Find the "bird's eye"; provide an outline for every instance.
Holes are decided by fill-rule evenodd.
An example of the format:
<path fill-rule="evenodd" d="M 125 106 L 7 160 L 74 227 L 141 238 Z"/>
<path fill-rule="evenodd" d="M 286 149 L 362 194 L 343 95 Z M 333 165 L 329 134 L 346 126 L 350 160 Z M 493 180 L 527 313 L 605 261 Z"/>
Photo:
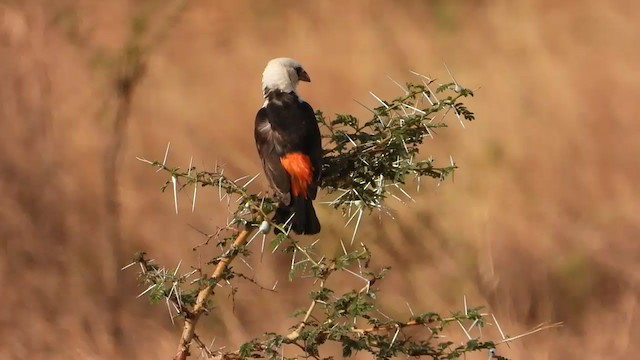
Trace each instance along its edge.
<path fill-rule="evenodd" d="M 301 66 L 298 66 L 294 68 L 297 74 L 300 75 L 303 70 Z"/>

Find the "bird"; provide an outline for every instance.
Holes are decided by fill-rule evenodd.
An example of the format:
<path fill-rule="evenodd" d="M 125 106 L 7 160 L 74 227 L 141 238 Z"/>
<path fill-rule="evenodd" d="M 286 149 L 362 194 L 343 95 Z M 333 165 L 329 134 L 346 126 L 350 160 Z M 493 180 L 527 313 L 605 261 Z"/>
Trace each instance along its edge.
<path fill-rule="evenodd" d="M 272 222 L 279 225 L 286 224 L 297 234 L 315 235 L 320 232 L 321 226 L 313 205 L 318 189 L 322 165 L 322 152 L 321 135 L 312 106 L 301 98 L 296 91 L 299 82 L 311 82 L 310 77 L 298 61 L 291 58 L 283 57 L 269 60 L 262 74 L 263 105 L 257 112 L 255 120 L 255 142 L 265 175 L 278 203 Z M 275 229 L 276 235 L 281 231 Z"/>

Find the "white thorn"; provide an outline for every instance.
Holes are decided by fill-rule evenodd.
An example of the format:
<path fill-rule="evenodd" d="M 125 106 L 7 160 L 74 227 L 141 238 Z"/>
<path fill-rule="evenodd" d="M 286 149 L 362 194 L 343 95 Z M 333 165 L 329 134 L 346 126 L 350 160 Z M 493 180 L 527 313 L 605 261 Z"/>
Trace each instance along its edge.
<path fill-rule="evenodd" d="M 153 284 L 151 285 L 144 291 L 137 296 L 137 298 L 139 298 L 147 293 L 157 286 L 157 284 Z"/>
<path fill-rule="evenodd" d="M 187 176 L 189 177 L 191 172 L 193 160 L 193 156 L 191 156 L 190 158 L 189 169 L 188 167 L 188 172 Z"/>
<path fill-rule="evenodd" d="M 430 98 L 429 94 L 428 94 L 424 92 L 423 91 L 423 96 L 427 99 L 431 106 L 435 105 L 434 104 L 434 103 Z M 426 82 L 422 82 L 425 84 L 426 86 Z"/>
<path fill-rule="evenodd" d="M 465 316 L 468 316 L 468 309 L 466 295 L 463 295 L 464 310 Z"/>
<path fill-rule="evenodd" d="M 491 315 L 501 335 L 503 339 L 503 340 L 507 338 L 506 337 L 498 322 L 493 313 Z"/>
<path fill-rule="evenodd" d="M 145 163 L 153 165 L 154 164 L 153 162 L 146 159 L 140 157 L 136 157 L 137 160 Z"/>
<path fill-rule="evenodd" d="M 401 187 L 396 183 L 395 185 L 397 189 L 398 189 L 409 199 L 413 202 L 416 203 L 416 201 Z"/>
<path fill-rule="evenodd" d="M 410 71 L 412 70 L 408 71 L 413 74 L 423 78 L 430 82 L 434 80 L 430 78 L 429 77 L 414 71 Z"/>
<path fill-rule="evenodd" d="M 163 168 L 164 167 L 166 166 L 166 162 L 167 160 L 170 147 L 170 142 L 168 142 L 168 144 L 166 148 L 162 164 Z M 160 169 L 156 170 L 158 171 L 162 170 Z"/>
<path fill-rule="evenodd" d="M 198 183 L 196 182 L 195 181 L 194 186 L 193 200 L 192 205 L 192 213 L 194 212 L 196 203 L 197 193 Z"/>
<path fill-rule="evenodd" d="M 407 301 L 406 304 L 412 316 L 416 316 L 415 315 L 411 307 Z"/>
<path fill-rule="evenodd" d="M 476 319 L 467 330 L 468 331 L 470 332 L 473 328 L 478 322 L 478 319 Z"/>
<path fill-rule="evenodd" d="M 370 94 L 386 108 L 389 109 L 389 106 L 377 96 L 373 93 L 374 92 L 369 91 Z"/>
<path fill-rule="evenodd" d="M 458 111 L 454 105 L 456 104 L 451 104 L 450 106 L 449 104 L 449 109 L 453 109 L 454 113 L 459 121 L 462 127 L 465 128 L 467 128 L 466 127 L 463 120 Z"/>
<path fill-rule="evenodd" d="M 174 319 L 171 308 L 171 304 L 168 297 L 167 296 L 166 303 L 172 325 L 175 325 Z"/>
<path fill-rule="evenodd" d="M 260 234 L 263 233 L 261 234 L 265 234 L 260 231 L 257 232 L 256 231 L 252 237 L 251 237 L 247 243 L 247 246 L 249 246 L 254 239 Z"/>
<path fill-rule="evenodd" d="M 121 271 L 125 270 L 130 267 L 135 265 L 138 262 L 133 262 L 125 266 L 120 269 Z"/>
<path fill-rule="evenodd" d="M 391 348 L 395 342 L 400 330 L 400 327 L 397 327 L 397 329 L 393 337 L 392 341 L 389 346 L 389 348 Z"/>
<path fill-rule="evenodd" d="M 255 271 L 253 267 L 242 257 L 240 257 L 240 259 L 247 267 L 253 271 Z"/>
<path fill-rule="evenodd" d="M 260 174 L 259 172 L 258 174 L 257 174 L 243 185 L 242 187 L 244 188 L 246 187 L 256 179 Z"/>
<path fill-rule="evenodd" d="M 426 115 L 426 112 L 413 106 L 406 104 L 403 103 L 402 105 L 417 112 L 421 114 Z"/>
<path fill-rule="evenodd" d="M 458 319 L 457 322 L 469 340 L 473 339 L 472 338 L 470 335 L 466 330 L 462 324 Z"/>
<path fill-rule="evenodd" d="M 238 183 L 237 182 L 245 179 L 249 177 L 248 175 L 243 175 L 245 176 L 242 176 L 233 181 L 234 183 Z"/>
<path fill-rule="evenodd" d="M 443 62 L 444 65 L 446 70 L 452 79 L 454 83 L 457 87 L 461 87 L 458 83 L 445 62 Z M 458 91 L 455 92 L 459 92 L 459 89 Z"/>
<path fill-rule="evenodd" d="M 431 94 L 435 100 L 435 104 L 439 105 L 440 104 L 440 100 L 437 98 L 436 93 L 432 91 L 428 84 L 425 83 L 425 85 L 429 91 L 430 95 Z"/>
<path fill-rule="evenodd" d="M 173 276 L 177 276 L 176 275 L 181 265 L 182 259 L 179 262 L 179 263 L 176 268 L 173 274 Z"/>
<path fill-rule="evenodd" d="M 387 315 L 379 310 L 376 310 L 377 312 L 386 318 L 390 321 L 392 321 L 392 319 Z"/>
<path fill-rule="evenodd" d="M 178 207 L 177 188 L 177 177 L 174 175 L 172 175 L 171 182 L 172 180 L 173 189 L 174 201 L 174 205 L 176 214 L 178 214 Z"/>
<path fill-rule="evenodd" d="M 358 146 L 351 138 L 348 134 L 344 133 L 344 134 L 352 144 L 352 146 L 353 144 L 355 148 L 356 147 Z"/>
<path fill-rule="evenodd" d="M 434 139 L 434 137 L 431 132 L 428 126 L 426 124 L 424 125 L 428 136 L 432 139 Z M 433 119 L 433 118 L 429 121 L 431 122 Z"/>
<path fill-rule="evenodd" d="M 175 289 L 176 297 L 178 303 L 178 307 L 180 308 L 176 308 L 176 311 L 179 312 L 183 307 L 181 300 L 181 297 L 180 290 L 177 286 L 176 288 L 177 282 L 174 282 L 172 288 L 173 289 Z M 175 308 L 175 305 L 174 306 Z"/>
<path fill-rule="evenodd" d="M 282 226 L 283 228 L 287 228 L 285 227 L 289 226 L 289 231 L 292 224 L 290 224 L 290 223 L 295 215 L 295 213 L 292 213 Z M 288 235 L 288 230 L 286 234 Z"/>
<path fill-rule="evenodd" d="M 374 114 L 376 114 L 376 112 L 371 109 L 357 100 L 354 99 L 354 101 L 369 111 Z"/>
<path fill-rule="evenodd" d="M 359 213 L 358 218 L 356 222 L 355 228 L 353 233 L 351 241 L 351 245 L 352 245 L 358 231 L 359 227 L 363 212 L 362 208 L 361 207 L 358 211 Z"/>
<path fill-rule="evenodd" d="M 396 110 L 395 112 L 397 116 L 398 115 L 400 117 L 400 124 L 403 125 L 404 125 L 405 118 L 407 118 L 411 115 L 404 109 L 406 108 L 402 107 L 400 109 L 403 113 L 404 117 L 403 117 L 399 115 L 398 114 Z M 401 105 L 407 105 L 403 103 L 402 103 Z M 415 110 L 414 113 L 415 115 Z"/>
<path fill-rule="evenodd" d="M 261 249 L 261 259 L 260 257 L 261 263 L 263 258 L 264 252 L 264 250 L 266 238 L 266 234 L 263 234 L 262 238 Z"/>
<path fill-rule="evenodd" d="M 405 141 L 403 137 L 401 135 L 400 137 L 401 141 L 404 147 L 406 153 L 409 153 L 409 151 Z"/>
<path fill-rule="evenodd" d="M 387 74 L 387 78 L 400 88 L 405 94 L 409 94 L 409 93 L 408 89 L 406 89 L 396 81 L 389 76 Z"/>
<path fill-rule="evenodd" d="M 362 276 L 352 271 L 347 268 L 345 268 L 341 269 L 349 273 L 350 273 L 355 276 L 364 281 L 366 282 L 364 283 L 369 283 L 369 280 Z"/>
<path fill-rule="evenodd" d="M 394 194 L 393 193 L 389 193 L 389 195 L 393 198 L 397 200 L 404 205 L 406 205 L 406 203 L 400 198 Z"/>

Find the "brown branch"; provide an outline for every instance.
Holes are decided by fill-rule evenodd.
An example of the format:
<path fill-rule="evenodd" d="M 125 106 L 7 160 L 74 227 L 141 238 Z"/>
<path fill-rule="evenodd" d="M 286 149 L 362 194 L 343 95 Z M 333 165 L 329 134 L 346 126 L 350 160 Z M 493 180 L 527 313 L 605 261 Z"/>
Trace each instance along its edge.
<path fill-rule="evenodd" d="M 431 319 L 423 321 L 415 320 L 416 319 L 403 323 L 397 323 L 397 322 L 385 324 L 379 326 L 375 326 L 368 328 L 363 329 L 352 327 L 351 332 L 362 335 L 370 333 L 376 333 L 382 331 L 387 331 L 394 330 L 398 328 L 403 328 L 415 326 L 432 324 L 438 321 L 446 322 L 455 320 L 455 318 L 448 318 L 444 319 Z"/>
<path fill-rule="evenodd" d="M 408 327 L 434 324 L 439 322 L 442 323 L 447 323 L 459 320 L 459 319 L 455 317 L 441 318 L 433 317 L 425 319 L 416 319 L 410 320 L 406 322 L 391 322 L 363 329 L 354 327 L 350 329 L 351 332 L 362 335 L 370 333 L 378 333 L 376 332 L 395 330 L 398 328 L 402 329 Z M 488 316 L 484 312 L 481 316 Z"/>
<path fill-rule="evenodd" d="M 414 319 L 404 323 L 390 323 L 363 329 L 353 328 L 350 331 L 354 333 L 362 335 L 372 333 L 376 333 L 382 331 L 390 331 L 398 328 L 402 329 L 408 327 L 432 324 L 438 322 L 449 322 L 457 320 L 456 318 L 452 317 L 451 318 L 437 319 L 429 319 L 424 321 L 416 320 Z M 536 333 L 545 330 L 564 326 L 562 322 L 559 322 L 547 325 L 542 324 L 527 332 L 511 337 L 506 337 L 501 341 L 495 342 L 496 346 L 498 344 L 508 343 L 513 341 Z"/>
<path fill-rule="evenodd" d="M 312 313 L 315 308 L 317 301 L 314 299 L 310 305 L 304 317 L 301 321 L 297 326 L 295 330 L 288 334 L 286 337 L 288 340 L 293 341 L 299 337 L 301 332 L 307 324 L 308 319 L 311 317 Z M 326 270 L 322 277 L 320 284 L 320 289 L 323 289 L 325 287 L 325 283 L 328 277 L 336 270 L 336 265 L 333 261 L 330 266 Z M 309 254 L 301 248 L 299 248 L 312 262 L 313 260 Z"/>
<path fill-rule="evenodd" d="M 317 302 L 314 298 L 307 311 L 303 319 L 297 326 L 296 329 L 286 336 L 288 340 L 295 340 L 300 336 L 300 332 L 302 331 L 316 306 Z M 323 285 L 320 286 L 323 287 Z"/>
<path fill-rule="evenodd" d="M 241 231 L 229 250 L 222 256 L 213 273 L 209 281 L 209 285 L 201 290 L 198 294 L 196 302 L 193 309 L 186 316 L 183 330 L 176 355 L 173 360 L 184 360 L 190 355 L 189 351 L 189 347 L 194 337 L 196 326 L 203 313 L 206 312 L 206 304 L 212 293 L 214 288 L 221 279 L 223 274 L 227 269 L 230 263 L 234 260 L 237 255 L 237 250 L 246 244 L 250 235 L 255 229 L 249 228 Z"/>

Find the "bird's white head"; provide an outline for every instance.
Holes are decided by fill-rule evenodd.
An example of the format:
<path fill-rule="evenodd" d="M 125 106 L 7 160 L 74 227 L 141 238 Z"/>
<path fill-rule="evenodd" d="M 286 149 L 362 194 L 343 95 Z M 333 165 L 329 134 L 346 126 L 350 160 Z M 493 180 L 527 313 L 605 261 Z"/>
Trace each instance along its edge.
<path fill-rule="evenodd" d="M 270 60 L 263 71 L 262 83 L 263 93 L 265 97 L 270 90 L 280 90 L 284 92 L 295 92 L 299 81 L 311 82 L 308 74 L 296 60 L 282 57 Z"/>

